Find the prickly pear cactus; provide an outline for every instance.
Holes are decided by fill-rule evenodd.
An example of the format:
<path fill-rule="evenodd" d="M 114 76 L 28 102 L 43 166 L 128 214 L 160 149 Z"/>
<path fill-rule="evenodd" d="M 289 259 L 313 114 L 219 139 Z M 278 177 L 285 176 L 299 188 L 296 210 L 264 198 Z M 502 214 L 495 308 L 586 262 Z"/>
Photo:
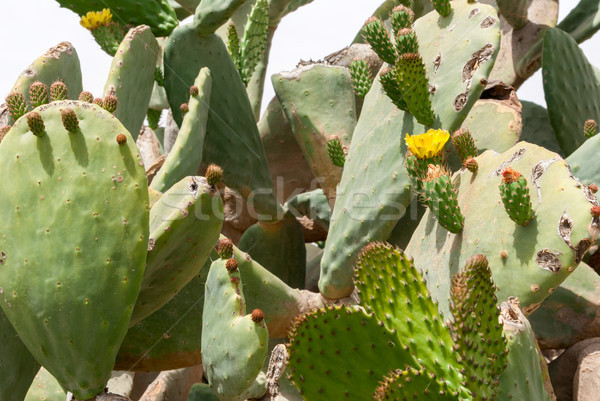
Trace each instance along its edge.
<path fill-rule="evenodd" d="M 61 101 L 38 107 L 35 112 L 43 123 L 43 129 L 35 136 L 30 130 L 25 117 L 18 120 L 0 145 L 0 172 L 15 179 L 6 182 L 0 196 L 0 215 L 3 222 L 0 237 L 0 251 L 2 267 L 0 272 L 1 306 L 22 340 L 35 357 L 64 387 L 80 399 L 87 399 L 103 391 L 111 372 L 119 345 L 125 335 L 140 287 L 146 256 L 148 237 L 148 194 L 147 183 L 140 156 L 131 136 L 116 118 L 98 106 L 76 101 Z M 70 133 L 64 126 L 60 111 L 69 108 L 74 111 L 79 121 L 79 127 Z"/>
<path fill-rule="evenodd" d="M 502 154 L 488 151 L 476 158 L 480 169 L 475 175 L 463 169 L 453 176 L 458 195 L 458 202 L 465 218 L 463 229 L 460 234 L 451 234 L 439 226 L 429 211 L 425 214 L 406 249 L 407 253 L 413 256 L 417 265 L 427 267 L 425 273 L 430 291 L 440 302 L 443 311 L 447 311 L 448 280 L 466 260 L 472 254 L 484 254 L 489 260 L 495 282 L 499 289 L 498 298 L 505 299 L 510 296 L 518 296 L 525 313 L 533 311 L 577 266 L 598 235 L 599 221 L 591 215 L 591 208 L 598 202 L 589 190 L 573 177 L 565 161 L 556 154 L 534 145 L 522 142 Z M 535 218 L 525 226 L 520 226 L 513 222 L 503 207 L 499 186 L 502 182 L 501 173 L 507 166 L 521 172 L 528 179 Z"/>

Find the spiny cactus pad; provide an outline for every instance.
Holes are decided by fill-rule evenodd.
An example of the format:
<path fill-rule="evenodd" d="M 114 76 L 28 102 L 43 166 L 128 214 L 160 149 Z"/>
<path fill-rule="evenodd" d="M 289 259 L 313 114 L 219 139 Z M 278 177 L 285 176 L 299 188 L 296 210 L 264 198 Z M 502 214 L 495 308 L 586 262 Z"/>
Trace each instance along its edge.
<path fill-rule="evenodd" d="M 246 314 L 246 305 L 243 294 L 241 277 L 239 271 L 229 271 L 226 267 L 227 260 L 217 259 L 212 264 L 206 281 L 205 298 L 203 314 L 202 345 L 202 354 L 203 366 L 211 388 L 217 393 L 220 399 L 231 400 L 245 400 L 244 394 L 254 383 L 267 356 L 268 344 L 268 334 L 266 325 L 264 321 L 257 322 L 253 320 L 251 314 Z"/>
<path fill-rule="evenodd" d="M 36 109 L 44 121 L 46 129 L 42 137 L 33 136 L 24 120 L 18 121 L 0 147 L 0 171 L 15 179 L 6 182 L 0 197 L 0 214 L 3 224 L 1 231 L 0 248 L 3 256 L 0 283 L 3 295 L 0 305 L 29 350 L 58 380 L 64 388 L 72 392 L 80 399 L 87 399 L 101 392 L 110 376 L 118 348 L 127 330 L 134 304 L 139 292 L 146 256 L 148 236 L 148 193 L 146 176 L 133 140 L 120 147 L 114 140 L 117 135 L 131 136 L 118 120 L 99 107 L 76 101 L 61 101 L 42 106 Z M 67 107 L 74 110 L 80 122 L 80 133 L 69 134 L 63 126 L 60 110 Z"/>

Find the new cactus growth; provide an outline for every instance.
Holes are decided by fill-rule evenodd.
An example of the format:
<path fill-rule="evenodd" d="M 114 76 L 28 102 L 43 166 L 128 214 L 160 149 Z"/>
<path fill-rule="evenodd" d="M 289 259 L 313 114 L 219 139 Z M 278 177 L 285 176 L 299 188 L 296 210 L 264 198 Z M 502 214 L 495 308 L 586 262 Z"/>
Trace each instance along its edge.
<path fill-rule="evenodd" d="M 506 211 L 510 218 L 518 224 L 523 226 L 527 225 L 534 216 L 534 212 L 532 206 L 526 179 L 517 171 L 508 166 L 502 172 L 503 181 L 500 185 L 500 191 L 503 204 Z"/>
<path fill-rule="evenodd" d="M 363 29 L 363 34 L 365 39 L 381 59 L 383 61 L 389 64 L 394 64 L 396 60 L 396 51 L 390 39 L 387 29 L 382 21 L 378 18 L 372 17 L 365 22 Z"/>
<path fill-rule="evenodd" d="M 109 113 L 114 114 L 117 109 L 118 105 L 118 100 L 116 96 L 112 95 L 106 95 L 102 102 L 102 107 L 109 112 Z"/>
<path fill-rule="evenodd" d="M 67 100 L 68 98 L 68 91 L 67 87 L 64 82 L 63 82 L 59 80 L 53 83 L 50 87 L 49 91 L 50 93 L 50 97 L 51 101 L 56 101 Z"/>
<path fill-rule="evenodd" d="M 210 164 L 207 168 L 206 173 L 206 178 L 209 185 L 213 186 L 213 187 L 220 183 L 222 179 L 223 175 L 223 171 L 218 165 L 214 164 Z"/>
<path fill-rule="evenodd" d="M 33 108 L 43 105 L 48 103 L 50 98 L 49 96 L 48 87 L 42 82 L 37 81 L 30 85 L 29 92 L 29 96 L 30 102 Z"/>
<path fill-rule="evenodd" d="M 396 70 L 389 67 L 381 69 L 379 76 L 380 82 L 382 87 L 386 94 L 392 102 L 398 109 L 403 110 L 407 110 L 407 106 L 402 94 L 402 89 L 398 83 L 397 74 Z"/>
<path fill-rule="evenodd" d="M 26 118 L 28 127 L 32 134 L 39 137 L 44 136 L 45 126 L 42 116 L 36 111 L 32 111 L 27 114 Z"/>
<path fill-rule="evenodd" d="M 346 156 L 340 140 L 339 138 L 332 138 L 327 143 L 327 151 L 330 158 L 333 164 L 338 167 L 343 167 L 344 165 Z"/>
<path fill-rule="evenodd" d="M 412 29 L 408 28 L 402 28 L 397 32 L 396 37 L 396 46 L 398 54 L 400 55 L 408 53 L 418 53 L 418 41 L 415 33 Z"/>
<path fill-rule="evenodd" d="M 14 121 L 18 120 L 22 116 L 28 112 L 29 108 L 27 103 L 23 94 L 18 92 L 11 92 L 6 98 L 5 100 L 11 116 Z"/>
<path fill-rule="evenodd" d="M 414 20 L 414 14 L 413 10 L 403 5 L 395 6 L 390 15 L 390 22 L 393 29 L 395 35 L 397 36 L 399 32 L 403 29 L 407 28 L 411 28 Z"/>
<path fill-rule="evenodd" d="M 429 94 L 428 81 L 425 72 L 425 68 L 421 56 L 417 53 L 406 53 L 400 55 L 396 65 L 396 78 L 408 111 L 416 118 L 418 122 L 426 126 L 431 126 L 434 122 L 434 115 Z"/>
<path fill-rule="evenodd" d="M 61 110 L 61 117 L 63 125 L 66 130 L 71 133 L 75 133 L 79 128 L 79 121 L 75 112 L 72 108 L 66 108 Z"/>
<path fill-rule="evenodd" d="M 592 119 L 587 119 L 589 120 L 586 120 L 583 127 L 584 133 L 584 134 L 587 138 L 591 138 L 597 134 L 597 125 L 596 121 Z"/>
<path fill-rule="evenodd" d="M 368 66 L 366 60 L 355 60 L 349 66 L 351 75 L 352 83 L 354 89 L 356 94 L 361 97 L 365 97 L 369 91 L 372 84 L 372 80 Z"/>
<path fill-rule="evenodd" d="M 478 156 L 478 149 L 476 144 L 469 130 L 463 129 L 459 129 L 452 134 L 451 139 L 452 143 L 458 154 L 462 162 L 465 163 L 468 158 L 474 158 Z"/>
<path fill-rule="evenodd" d="M 437 13 L 439 14 L 443 17 L 448 16 L 452 10 L 450 2 L 450 0 L 431 0 L 433 6 Z"/>
<path fill-rule="evenodd" d="M 94 99 L 94 97 L 92 93 L 87 91 L 82 91 L 79 96 L 78 99 L 79 100 L 88 103 L 93 103 Z"/>

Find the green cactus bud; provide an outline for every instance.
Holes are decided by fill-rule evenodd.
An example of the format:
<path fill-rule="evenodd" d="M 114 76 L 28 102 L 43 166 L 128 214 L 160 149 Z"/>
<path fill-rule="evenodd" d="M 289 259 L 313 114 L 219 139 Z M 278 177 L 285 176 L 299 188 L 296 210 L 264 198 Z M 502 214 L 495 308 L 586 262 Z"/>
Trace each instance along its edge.
<path fill-rule="evenodd" d="M 340 140 L 339 138 L 332 138 L 327 143 L 327 152 L 332 162 L 335 166 L 343 168 L 345 161 L 346 156 Z"/>
<path fill-rule="evenodd" d="M 115 112 L 118 106 L 118 100 L 116 96 L 112 95 L 106 95 L 102 102 L 102 107 L 106 110 L 111 114 Z"/>
<path fill-rule="evenodd" d="M 428 167 L 428 171 L 423 183 L 423 195 L 428 206 L 435 214 L 440 225 L 449 231 L 456 234 L 461 230 L 464 223 L 464 218 L 459 208 L 455 189 L 449 174 L 444 168 L 430 164 Z"/>
<path fill-rule="evenodd" d="M 372 84 L 372 81 L 369 68 L 367 62 L 364 60 L 356 60 L 351 63 L 349 67 L 351 75 L 352 84 L 356 95 L 364 98 L 370 89 Z"/>
<path fill-rule="evenodd" d="M 428 82 L 422 58 L 418 53 L 405 53 L 400 56 L 396 65 L 397 77 L 397 81 L 407 106 L 407 110 L 416 118 L 418 122 L 426 126 L 431 126 L 434 121 L 434 114 L 429 96 Z"/>
<path fill-rule="evenodd" d="M 51 101 L 56 101 L 67 100 L 68 98 L 68 90 L 66 85 L 63 81 L 59 80 L 53 83 L 50 87 L 50 97 Z"/>
<path fill-rule="evenodd" d="M 157 66 L 155 70 L 155 80 L 158 86 L 163 87 L 164 87 L 164 74 L 161 68 Z"/>
<path fill-rule="evenodd" d="M 232 258 L 230 259 L 228 259 L 225 266 L 227 270 L 229 273 L 233 273 L 237 271 L 238 269 L 238 263 L 236 259 Z"/>
<path fill-rule="evenodd" d="M 407 106 L 402 96 L 402 91 L 399 85 L 397 80 L 396 71 L 388 67 L 382 69 L 379 76 L 381 84 L 387 96 L 389 97 L 393 104 L 401 110 L 406 110 Z"/>
<path fill-rule="evenodd" d="M 240 42 L 238 34 L 234 24 L 230 23 L 228 26 L 227 46 L 230 56 L 239 72 L 241 68 L 241 57 Z"/>
<path fill-rule="evenodd" d="M 595 205 L 591 208 L 590 212 L 593 217 L 596 218 L 600 217 L 600 206 L 596 205 Z"/>
<path fill-rule="evenodd" d="M 596 121 L 592 119 L 589 119 L 585 121 L 583 129 L 584 133 L 587 138 L 591 138 L 597 134 L 597 125 Z"/>
<path fill-rule="evenodd" d="M 63 125 L 66 130 L 72 133 L 76 132 L 79 128 L 79 121 L 77 116 L 74 110 L 70 108 L 61 109 L 61 116 Z"/>
<path fill-rule="evenodd" d="M 402 401 L 410 399 L 418 400 L 431 399 L 439 401 L 454 401 L 458 399 L 457 394 L 453 394 L 447 383 L 441 379 L 435 377 L 422 368 L 418 370 L 407 366 L 407 370 L 398 369 L 389 373 L 380 384 L 375 391 L 374 396 L 374 400 L 379 401 Z"/>
<path fill-rule="evenodd" d="M 596 193 L 598 192 L 598 186 L 595 184 L 590 184 L 588 188 L 589 188 L 591 192 L 595 194 Z"/>
<path fill-rule="evenodd" d="M 478 149 L 472 136 L 468 129 L 460 129 L 452 133 L 451 140 L 462 162 L 465 163 L 467 159 L 477 157 L 478 155 Z"/>
<path fill-rule="evenodd" d="M 395 37 L 397 36 L 399 31 L 405 28 L 411 28 L 412 24 L 414 20 L 414 12 L 410 8 L 403 5 L 395 6 L 392 12 L 390 18 L 391 25 L 393 29 Z"/>
<path fill-rule="evenodd" d="M 396 60 L 396 54 L 395 49 L 391 41 L 387 30 L 383 22 L 379 18 L 371 17 L 366 22 L 363 27 L 364 37 L 367 42 L 378 55 L 381 60 L 389 64 L 394 64 Z"/>
<path fill-rule="evenodd" d="M 160 119 L 162 112 L 161 110 L 149 109 L 148 108 L 147 114 L 147 118 L 148 124 L 151 129 L 155 130 L 158 128 Z"/>
<path fill-rule="evenodd" d="M 35 108 L 48 103 L 49 101 L 49 94 L 47 85 L 41 82 L 37 81 L 30 85 L 29 92 L 29 96 L 30 102 L 33 108 Z"/>
<path fill-rule="evenodd" d="M 45 126 L 42 117 L 38 112 L 32 111 L 27 114 L 27 124 L 31 132 L 35 135 L 39 137 L 43 136 L 45 130 Z"/>
<path fill-rule="evenodd" d="M 233 242 L 228 238 L 224 238 L 219 241 L 218 245 L 217 250 L 218 255 L 223 259 L 231 259 L 233 256 Z"/>
<path fill-rule="evenodd" d="M 264 313 L 259 309 L 254 309 L 251 314 L 251 318 L 253 322 L 258 324 L 259 323 L 263 322 L 264 318 Z"/>
<path fill-rule="evenodd" d="M 93 103 L 94 99 L 93 94 L 87 91 L 82 91 L 79 96 L 78 100 L 89 103 Z"/>
<path fill-rule="evenodd" d="M 189 112 L 189 107 L 187 103 L 183 103 L 180 105 L 180 109 L 183 117 L 186 113 Z"/>
<path fill-rule="evenodd" d="M 434 8 L 438 13 L 439 14 L 444 17 L 449 15 L 452 9 L 449 0 L 431 0 Z"/>
<path fill-rule="evenodd" d="M 102 98 L 94 98 L 92 103 L 97 105 L 101 107 L 104 107 L 104 102 Z"/>
<path fill-rule="evenodd" d="M 475 255 L 468 259 L 463 270 L 452 278 L 451 294 L 451 311 L 454 318 L 452 332 L 457 348 L 457 357 L 464 369 L 466 377 L 478 379 L 466 381 L 466 386 L 476 395 L 478 400 L 494 399 L 495 394 L 498 383 L 496 378 L 506 368 L 507 358 L 506 341 L 502 333 L 502 327 L 499 322 L 500 311 L 497 305 L 496 290 L 487 258 L 483 255 Z"/>
<path fill-rule="evenodd" d="M 502 171 L 503 181 L 500 186 L 501 197 L 506 211 L 511 219 L 520 225 L 526 226 L 534 216 L 530 197 L 526 179 L 521 174 L 510 167 L 508 167 Z"/>
<path fill-rule="evenodd" d="M 470 157 L 463 162 L 463 166 L 472 173 L 476 173 L 478 169 L 478 164 L 475 158 Z"/>
<path fill-rule="evenodd" d="M 118 134 L 116 138 L 116 142 L 120 145 L 122 145 L 126 144 L 127 140 L 127 137 L 123 134 Z"/>
<path fill-rule="evenodd" d="M 205 177 L 210 185 L 214 187 L 215 186 L 221 182 L 223 177 L 223 169 L 219 166 L 215 164 L 210 164 L 207 168 L 206 172 Z"/>
<path fill-rule="evenodd" d="M 14 121 L 18 120 L 22 116 L 26 114 L 29 110 L 29 108 L 24 95 L 18 92 L 11 92 L 6 98 L 5 100 L 11 116 Z"/>
<path fill-rule="evenodd" d="M 418 53 L 418 41 L 415 33 L 412 29 L 408 28 L 402 28 L 396 35 L 396 47 L 399 55 L 409 53 Z"/>
<path fill-rule="evenodd" d="M 2 126 L 4 127 L 0 128 L 0 142 L 3 140 L 6 135 L 10 131 L 11 127 L 12 126 L 6 125 L 8 126 Z"/>

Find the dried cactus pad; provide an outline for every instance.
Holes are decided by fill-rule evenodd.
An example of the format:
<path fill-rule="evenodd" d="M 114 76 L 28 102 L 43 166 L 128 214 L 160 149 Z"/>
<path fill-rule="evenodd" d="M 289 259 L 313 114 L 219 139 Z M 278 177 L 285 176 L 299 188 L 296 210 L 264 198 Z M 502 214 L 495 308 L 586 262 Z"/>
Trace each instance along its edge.
<path fill-rule="evenodd" d="M 439 301 L 443 311 L 447 313 L 448 284 L 461 265 L 473 254 L 483 254 L 488 258 L 495 282 L 499 288 L 498 299 L 502 300 L 512 296 L 518 296 L 525 313 L 530 313 L 573 271 L 598 236 L 599 220 L 591 215 L 590 210 L 597 202 L 591 191 L 572 175 L 566 162 L 556 154 L 538 146 L 522 142 L 502 154 L 488 151 L 476 158 L 480 168 L 475 175 L 463 169 L 453 177 L 458 194 L 458 202 L 465 217 L 462 233 L 450 234 L 439 225 L 429 211 L 425 214 L 407 247 L 406 253 L 413 256 L 417 266 L 427 267 L 425 274 L 430 291 Z M 520 172 L 527 178 L 530 189 L 532 206 L 536 217 L 526 226 L 519 226 L 511 220 L 504 209 L 498 187 L 502 180 L 501 173 L 508 166 Z"/>
<path fill-rule="evenodd" d="M 147 181 L 139 153 L 131 136 L 118 120 L 99 106 L 78 101 L 61 101 L 38 107 L 36 111 L 44 123 L 44 129 L 38 137 L 30 131 L 25 118 L 18 120 L 0 145 L 0 171 L 7 178 L 0 193 L 0 294 L 0 305 L 21 339 L 34 356 L 61 384 L 65 390 L 73 392 L 77 399 L 88 399 L 102 391 L 110 375 L 119 346 L 126 333 L 133 308 L 140 289 L 148 244 L 148 196 Z M 78 118 L 79 128 L 73 132 L 67 131 L 62 124 L 61 109 L 71 108 Z M 122 136 L 128 140 L 119 145 L 116 138 Z"/>

